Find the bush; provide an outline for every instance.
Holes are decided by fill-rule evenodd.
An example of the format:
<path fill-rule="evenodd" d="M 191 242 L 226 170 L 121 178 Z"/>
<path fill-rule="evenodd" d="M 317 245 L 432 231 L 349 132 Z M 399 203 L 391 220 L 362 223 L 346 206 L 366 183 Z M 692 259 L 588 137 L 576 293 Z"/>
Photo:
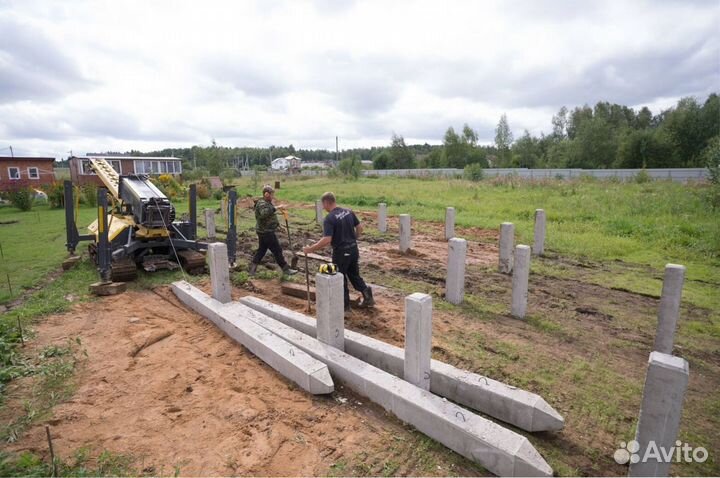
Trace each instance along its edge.
<path fill-rule="evenodd" d="M 708 145 L 703 152 L 702 156 L 709 173 L 709 179 L 712 184 L 716 186 L 720 186 L 720 134 L 709 141 Z"/>
<path fill-rule="evenodd" d="M 89 185 L 84 185 L 81 189 L 80 202 L 86 205 L 93 207 L 97 207 L 97 187 L 94 185 L 87 184 Z"/>
<path fill-rule="evenodd" d="M 361 173 L 362 169 L 362 164 L 360 158 L 353 156 L 353 157 L 344 159 L 340 161 L 337 168 L 342 175 L 354 179 L 358 179 Z"/>
<path fill-rule="evenodd" d="M 34 191 L 28 188 L 24 188 L 13 192 L 10 195 L 10 201 L 13 206 L 23 211 L 29 211 L 32 209 L 33 201 Z"/>
<path fill-rule="evenodd" d="M 218 200 L 222 200 L 223 196 L 224 198 L 224 194 L 223 190 L 215 190 L 212 195 L 214 199 Z"/>
<path fill-rule="evenodd" d="M 57 183 L 47 188 L 48 201 L 51 208 L 64 208 L 64 187 L 63 183 Z"/>
<path fill-rule="evenodd" d="M 158 177 L 150 180 L 169 198 L 173 199 L 179 196 L 183 196 L 185 192 L 183 186 L 171 175 L 167 174 L 163 174 Z"/>
<path fill-rule="evenodd" d="M 652 179 L 645 169 L 643 168 L 635 175 L 633 179 L 635 183 L 642 184 L 647 183 L 651 181 L 652 181 Z"/>
<path fill-rule="evenodd" d="M 197 191 L 197 197 L 200 199 L 206 199 L 210 198 L 211 194 L 210 188 L 209 187 L 206 183 L 202 182 L 197 184 L 196 193 Z"/>
<path fill-rule="evenodd" d="M 484 172 L 482 166 L 478 163 L 474 163 L 464 167 L 463 174 L 464 179 L 476 182 L 481 181 L 484 177 Z"/>

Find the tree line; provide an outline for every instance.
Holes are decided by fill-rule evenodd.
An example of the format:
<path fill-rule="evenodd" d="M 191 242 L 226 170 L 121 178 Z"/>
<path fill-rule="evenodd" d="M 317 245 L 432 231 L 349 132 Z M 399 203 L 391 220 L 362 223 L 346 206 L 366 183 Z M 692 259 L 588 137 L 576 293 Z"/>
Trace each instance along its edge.
<path fill-rule="evenodd" d="M 451 126 L 446 131 L 440 145 L 421 144 L 407 145 L 402 135 L 393 133 L 389 146 L 348 149 L 341 151 L 338 159 L 351 158 L 355 161 L 372 161 L 374 169 L 461 168 L 476 164 L 480 167 L 567 168 L 599 169 L 614 168 L 706 167 L 712 151 L 720 151 L 720 96 L 714 92 L 702 103 L 693 97 L 681 98 L 676 105 L 655 115 L 646 106 L 637 111 L 627 106 L 601 101 L 593 107 L 586 105 L 569 109 L 564 106 L 551 118 L 552 130 L 549 134 L 531 135 L 526 129 L 518 139 L 514 138 L 507 115 L 502 115 L 495 130 L 494 144 L 479 144 L 478 133 L 466 124 L 458 132 Z M 208 147 L 172 148 L 144 153 L 135 150 L 128 153 L 139 156 L 175 156 L 184 159 L 184 170 L 203 169 L 213 175 L 247 162 L 249 166 L 269 167 L 271 159 L 294 154 L 306 162 L 327 162 L 336 160 L 336 151 L 321 149 L 296 149 L 293 145 L 264 148 L 219 146 L 214 141 Z"/>

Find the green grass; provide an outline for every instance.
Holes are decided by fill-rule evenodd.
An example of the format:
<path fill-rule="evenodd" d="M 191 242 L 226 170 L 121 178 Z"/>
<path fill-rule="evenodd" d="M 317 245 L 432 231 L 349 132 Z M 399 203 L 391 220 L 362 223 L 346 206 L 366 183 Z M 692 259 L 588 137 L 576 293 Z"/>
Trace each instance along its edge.
<path fill-rule="evenodd" d="M 151 473 L 156 470 L 139 470 L 136 458 L 130 455 L 103 450 L 95 457 L 91 457 L 90 451 L 86 446 L 74 452 L 72 458 L 66 460 L 56 457 L 55 464 L 57 471 L 57 476 L 72 477 L 117 476 L 140 476 Z M 45 477 L 52 475 L 52 465 L 50 460 L 44 460 L 37 455 L 29 452 L 24 452 L 16 455 L 0 452 L 0 476 L 12 476 Z"/>
<path fill-rule="evenodd" d="M 51 209 L 46 205 L 34 207 L 32 211 L 22 212 L 10 206 L 0 206 L 0 223 L 18 221 L 11 224 L 0 224 L 0 244 L 2 248 L 3 256 L 0 260 L 0 305 L 17 297 L 26 289 L 31 287 L 52 271 L 57 270 L 61 262 L 68 254 L 65 248 L 66 238 L 64 209 Z M 92 223 L 96 214 L 96 209 L 82 206 L 78 212 L 78 224 L 84 225 Z M 81 243 L 77 251 L 86 250 L 87 244 Z M 7 282 L 9 276 L 13 294 L 11 294 Z M 87 232 L 82 229 L 81 234 Z"/>
<path fill-rule="evenodd" d="M 444 222 L 445 207 L 452 206 L 456 208 L 458 226 L 497 229 L 502 221 L 515 222 L 517 242 L 532 243 L 534 210 L 540 208 L 546 210 L 548 229 L 545 247 L 567 255 L 604 261 L 617 259 L 661 268 L 668 262 L 685 264 L 688 268 L 688 279 L 711 281 L 720 285 L 720 214 L 711 210 L 704 201 L 705 192 L 701 187 L 665 182 L 638 184 L 595 182 L 546 181 L 540 184 L 524 181 L 516 182 L 514 187 L 493 185 L 491 181 L 476 183 L 459 180 L 426 180 L 399 178 L 364 179 L 345 182 L 325 178 L 321 179 L 285 181 L 278 195 L 283 199 L 313 202 L 325 191 L 334 190 L 340 203 L 361 210 L 375 211 L 379 202 L 387 202 L 389 215 L 410 214 L 417 220 Z"/>
<path fill-rule="evenodd" d="M 456 207 L 456 226 L 498 229 L 501 222 L 510 221 L 516 225 L 516 243 L 532 244 L 533 239 L 534 209 L 545 208 L 547 219 L 546 251 L 564 257 L 600 262 L 606 267 L 583 276 L 581 280 L 612 288 L 623 288 L 634 292 L 659 296 L 662 288 L 662 272 L 666 263 L 679 263 L 687 267 L 682 301 L 710 310 L 708 322 L 691 325 L 691 329 L 716 336 L 720 331 L 720 228 L 720 212 L 710 208 L 706 201 L 707 188 L 663 181 L 640 184 L 603 181 L 485 181 L 475 183 L 454 179 L 366 178 L 354 181 L 324 178 L 285 180 L 278 195 L 281 199 L 313 203 L 325 191 L 334 190 L 340 204 L 359 210 L 376 211 L 378 202 L 387 202 L 389 216 L 408 213 L 416 220 L 444 222 L 445 206 Z M 532 271 L 560 277 L 567 271 L 533 260 Z M 247 187 L 246 180 L 240 182 L 242 190 Z"/>

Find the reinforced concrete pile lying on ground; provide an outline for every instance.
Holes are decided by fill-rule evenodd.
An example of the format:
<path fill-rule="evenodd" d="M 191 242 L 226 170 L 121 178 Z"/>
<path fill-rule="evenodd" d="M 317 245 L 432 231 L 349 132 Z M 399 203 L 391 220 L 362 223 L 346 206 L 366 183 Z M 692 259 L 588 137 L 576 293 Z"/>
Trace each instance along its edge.
<path fill-rule="evenodd" d="M 216 243 L 209 246 L 209 260 L 213 293 L 212 297 L 184 281 L 173 283 L 173 291 L 182 302 L 214 323 L 229 336 L 243 345 L 280 373 L 310 393 L 324 394 L 333 392 L 335 379 L 373 401 L 433 439 L 501 476 L 551 476 L 553 471 L 527 438 L 454 403 L 459 403 L 528 431 L 560 430 L 564 419 L 539 396 L 457 368 L 430 358 L 432 300 L 427 294 L 413 294 L 406 298 L 406 346 L 404 350 L 354 332 L 344 330 L 343 279 L 341 274 L 321 277 L 319 282 L 328 282 L 328 287 L 317 288 L 318 320 L 253 297 L 243 298 L 240 303 L 231 301 L 225 244 Z"/>

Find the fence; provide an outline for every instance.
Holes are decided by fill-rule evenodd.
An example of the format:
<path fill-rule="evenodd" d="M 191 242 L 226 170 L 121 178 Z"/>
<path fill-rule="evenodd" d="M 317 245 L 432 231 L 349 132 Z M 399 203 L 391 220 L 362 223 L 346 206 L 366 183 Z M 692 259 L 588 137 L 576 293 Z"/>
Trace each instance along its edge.
<path fill-rule="evenodd" d="M 491 177 L 511 175 L 515 175 L 521 178 L 538 179 L 569 179 L 587 176 L 602 179 L 617 178 L 621 180 L 630 180 L 643 170 L 639 169 L 538 169 L 516 168 L 489 168 L 483 170 L 485 177 Z M 464 174 L 462 169 L 442 168 L 444 169 L 405 169 L 383 170 L 365 170 L 361 173 L 365 176 L 434 177 L 460 177 Z M 689 180 L 702 180 L 708 178 L 708 171 L 704 168 L 669 168 L 667 169 L 645 169 L 646 173 L 653 179 L 662 180 L 671 180 L 679 182 L 685 182 Z M 307 176 L 320 176 L 328 174 L 326 170 L 305 170 L 300 173 Z"/>

